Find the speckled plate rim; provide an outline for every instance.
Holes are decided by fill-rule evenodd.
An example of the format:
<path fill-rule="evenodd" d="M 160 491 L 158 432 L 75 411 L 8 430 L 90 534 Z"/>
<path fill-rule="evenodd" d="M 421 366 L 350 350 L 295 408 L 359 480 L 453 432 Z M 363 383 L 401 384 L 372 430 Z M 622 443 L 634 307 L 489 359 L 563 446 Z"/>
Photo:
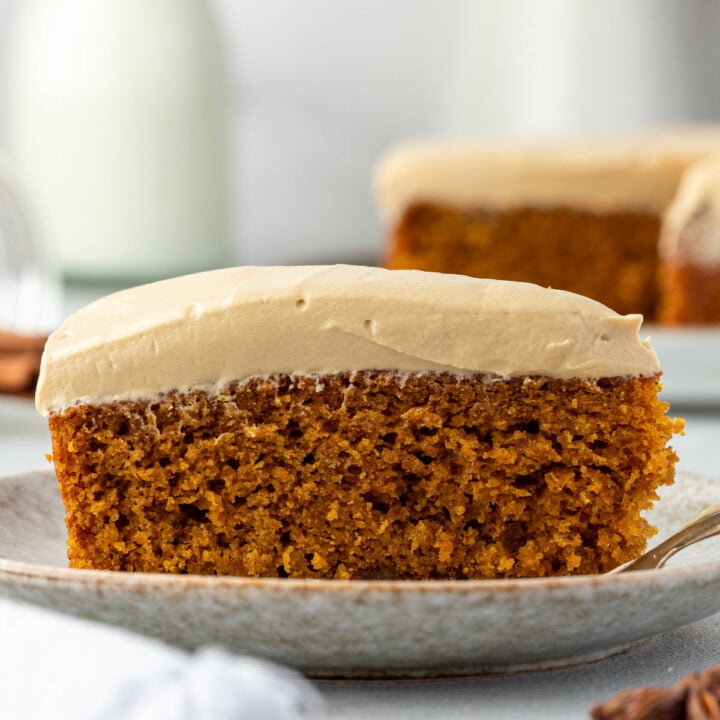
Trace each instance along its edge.
<path fill-rule="evenodd" d="M 13 560 L 0 556 L 0 582 L 3 574 L 81 583 L 101 583 L 118 587 L 131 586 L 135 584 L 153 587 L 177 586 L 206 589 L 221 587 L 292 588 L 298 591 L 354 591 L 365 588 L 396 593 L 400 590 L 414 592 L 442 591 L 463 593 L 492 592 L 526 592 L 535 588 L 587 586 L 621 584 L 643 584 L 665 583 L 672 579 L 680 580 L 697 575 L 717 574 L 720 578 L 720 560 L 694 564 L 690 566 L 676 565 L 652 571 L 596 575 L 581 575 L 557 577 L 468 580 L 440 580 L 424 581 L 402 580 L 347 580 L 238 577 L 234 576 L 177 575 L 173 574 L 78 569 Z M 49 482 L 55 483 L 55 475 L 51 468 L 0 477 L 0 483 L 19 480 L 24 476 L 44 475 Z M 687 480 L 717 483 L 720 502 L 720 481 L 691 473 L 678 473 L 678 481 Z M 669 532 L 662 533 L 651 541 L 651 546 Z"/>
<path fill-rule="evenodd" d="M 59 495 L 52 468 L 0 478 L 0 497 L 10 504 L 0 507 L 0 524 L 15 502 L 20 525 L 8 524 L 4 536 L 0 525 L 0 595 L 115 624 L 191 649 L 207 642 L 224 644 L 235 651 L 260 655 L 293 666 L 315 677 L 383 678 L 502 674 L 577 664 L 612 654 L 648 637 L 700 620 L 720 611 L 720 538 L 703 542 L 683 552 L 671 567 L 656 571 L 563 577 L 461 581 L 342 580 L 226 577 L 137 573 L 72 569 L 60 566 L 64 545 Z M 709 503 L 720 501 L 720 480 L 680 473 L 675 487 L 661 490 L 660 540 Z M 53 505 L 44 515 L 48 529 L 35 546 L 25 542 L 37 526 L 27 502 L 45 498 Z M 34 556 L 52 559 L 53 565 L 27 561 Z"/>
<path fill-rule="evenodd" d="M 686 576 L 717 572 L 720 577 L 720 559 L 688 566 L 680 564 L 648 572 L 619 573 L 607 575 L 578 575 L 559 577 L 493 579 L 483 580 L 345 580 L 238 577 L 231 576 L 185 575 L 136 572 L 130 573 L 107 570 L 88 570 L 14 560 L 0 556 L 0 577 L 8 575 L 92 584 L 99 582 L 120 587 L 137 585 L 162 587 L 169 585 L 190 588 L 236 587 L 253 586 L 258 588 L 290 586 L 299 590 L 335 591 L 340 592 L 365 588 L 376 590 L 422 592 L 441 590 L 460 593 L 529 591 L 536 587 L 573 587 L 577 585 L 601 585 L 666 582 L 670 578 L 681 579 Z M 55 475 L 52 469 L 42 469 L 0 477 L 0 483 L 21 480 L 23 476 L 43 475 L 50 484 L 55 482 Z M 720 502 L 720 480 L 692 473 L 678 473 L 678 482 L 716 482 Z M 673 527 L 650 540 L 651 546 L 677 528 Z M 661 502 L 662 495 L 671 492 L 673 488 L 661 488 Z"/>
<path fill-rule="evenodd" d="M 416 593 L 442 591 L 462 594 L 483 592 L 506 593 L 528 592 L 534 589 L 568 588 L 604 585 L 641 585 L 664 584 L 672 579 L 681 580 L 699 575 L 716 575 L 720 580 L 720 561 L 702 563 L 688 567 L 682 566 L 668 567 L 653 571 L 596 575 L 582 575 L 554 577 L 469 580 L 437 580 L 425 581 L 403 580 L 353 580 L 270 578 L 224 576 L 182 575 L 137 572 L 129 573 L 115 571 L 62 568 L 55 566 L 15 561 L 0 557 L 0 584 L 3 575 L 91 585 L 100 584 L 121 588 L 139 585 L 148 588 L 181 587 L 186 589 L 241 588 L 282 588 L 300 592 L 356 592 L 363 589 L 396 593 L 400 591 Z"/>

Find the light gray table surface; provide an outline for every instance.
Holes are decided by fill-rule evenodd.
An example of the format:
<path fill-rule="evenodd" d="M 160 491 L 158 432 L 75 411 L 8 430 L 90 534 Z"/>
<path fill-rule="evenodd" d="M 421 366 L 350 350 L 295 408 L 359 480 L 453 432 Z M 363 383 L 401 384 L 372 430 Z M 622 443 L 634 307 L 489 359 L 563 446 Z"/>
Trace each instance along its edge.
<path fill-rule="evenodd" d="M 666 685 L 686 674 L 720 662 L 720 614 L 687 627 L 645 641 L 618 655 L 574 668 L 501 677 L 419 681 L 321 682 L 318 686 L 328 701 L 331 717 L 350 719 L 392 717 L 398 720 L 405 718 L 493 718 L 585 718 L 592 704 L 607 698 L 627 687 L 641 684 Z M 5 475 L 46 466 L 45 455 L 50 449 L 45 420 L 37 415 L 31 402 L 0 398 L 0 474 Z M 687 418 L 686 436 L 676 438 L 674 444 L 680 456 L 679 470 L 720 478 L 720 410 L 677 408 L 673 411 Z"/>

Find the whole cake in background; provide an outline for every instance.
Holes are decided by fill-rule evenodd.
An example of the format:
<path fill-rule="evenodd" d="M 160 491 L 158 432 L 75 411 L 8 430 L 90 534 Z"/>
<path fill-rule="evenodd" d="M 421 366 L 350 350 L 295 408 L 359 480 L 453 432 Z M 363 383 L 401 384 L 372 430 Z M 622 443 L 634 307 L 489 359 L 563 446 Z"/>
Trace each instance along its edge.
<path fill-rule="evenodd" d="M 660 318 L 666 323 L 674 325 L 720 323 L 720 157 L 712 156 L 691 167 L 683 178 L 676 196 L 666 213 L 659 246 L 661 262 L 660 286 L 661 290 Z"/>
<path fill-rule="evenodd" d="M 376 199 L 388 229 L 386 263 L 389 268 L 410 268 L 530 282 L 591 296 L 622 314 L 640 313 L 650 322 L 687 323 L 720 323 L 720 306 L 706 298 L 720 295 L 717 273 L 706 275 L 701 292 L 689 283 L 664 277 L 666 261 L 658 247 L 667 208 L 671 204 L 686 173 L 696 163 L 720 147 L 720 128 L 707 128 L 620 140 L 494 146 L 443 142 L 403 145 L 387 153 L 377 168 L 375 182 Z M 675 312 L 671 307 L 679 293 L 685 294 L 681 304 L 714 307 L 714 312 Z M 717 239 L 695 234 L 695 244 L 710 243 L 717 249 Z"/>
<path fill-rule="evenodd" d="M 533 285 L 444 274 L 348 266 L 229 268 L 142 286 L 100 299 L 67 319 L 46 345 L 36 399 L 39 411 L 49 416 L 54 463 L 66 512 L 69 564 L 77 568 L 304 578 L 470 579 L 605 572 L 641 553 L 652 530 L 640 514 L 652 505 L 658 488 L 673 481 L 676 458 L 667 441 L 683 424 L 666 416 L 667 404 L 658 400 L 660 367 L 649 342 L 639 339 L 640 316 L 623 317 L 590 299 Z"/>

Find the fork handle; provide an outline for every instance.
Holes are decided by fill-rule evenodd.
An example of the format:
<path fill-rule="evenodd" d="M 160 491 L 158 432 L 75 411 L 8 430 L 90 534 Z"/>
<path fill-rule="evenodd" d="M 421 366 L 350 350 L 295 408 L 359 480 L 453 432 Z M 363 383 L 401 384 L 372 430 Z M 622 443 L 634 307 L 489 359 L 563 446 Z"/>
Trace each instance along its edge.
<path fill-rule="evenodd" d="M 703 514 L 657 546 L 636 559 L 618 568 L 618 572 L 655 569 L 663 567 L 668 560 L 679 551 L 697 542 L 720 534 L 720 509 L 716 509 L 707 514 Z"/>

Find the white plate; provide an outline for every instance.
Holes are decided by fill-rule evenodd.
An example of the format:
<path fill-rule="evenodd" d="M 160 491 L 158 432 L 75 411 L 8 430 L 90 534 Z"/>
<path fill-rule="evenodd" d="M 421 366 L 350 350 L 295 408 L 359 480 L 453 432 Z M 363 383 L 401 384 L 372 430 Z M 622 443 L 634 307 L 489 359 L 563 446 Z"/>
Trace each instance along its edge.
<path fill-rule="evenodd" d="M 222 644 L 236 651 L 269 657 L 316 676 L 373 677 L 497 673 L 568 664 L 601 657 L 640 639 L 693 622 L 720 611 L 720 540 L 713 538 L 683 552 L 664 570 L 613 575 L 545 579 L 427 582 L 258 579 L 129 573 L 67 569 L 65 561 L 63 511 L 52 471 L 46 470 L 0 479 L 0 595 L 123 626 L 190 649 L 205 644 Z M 720 481 L 681 474 L 674 487 L 666 489 L 651 518 L 665 537 L 704 507 L 720 500 Z"/>
<path fill-rule="evenodd" d="M 642 327 L 641 337 L 649 336 L 660 361 L 663 372 L 663 399 L 678 405 L 691 405 L 720 406 L 720 328 L 665 328 L 651 325 Z"/>

